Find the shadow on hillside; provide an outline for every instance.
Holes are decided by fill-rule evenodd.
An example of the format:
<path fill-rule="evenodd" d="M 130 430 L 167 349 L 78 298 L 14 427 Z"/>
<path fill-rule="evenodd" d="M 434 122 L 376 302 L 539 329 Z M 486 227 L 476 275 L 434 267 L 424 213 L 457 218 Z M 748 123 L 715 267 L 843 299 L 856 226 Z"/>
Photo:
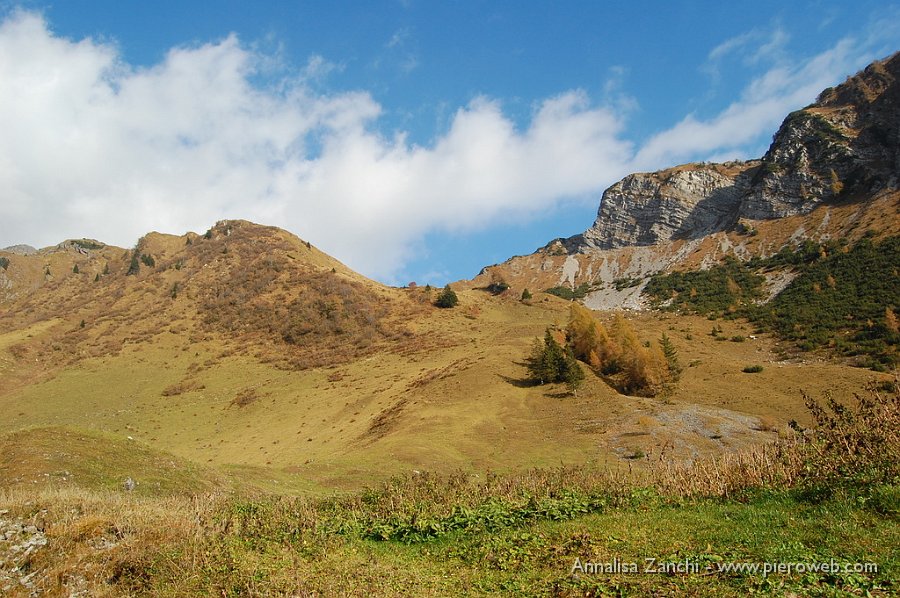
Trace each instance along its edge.
<path fill-rule="evenodd" d="M 509 384 L 519 388 L 529 388 L 540 385 L 533 380 L 529 378 L 517 378 L 501 374 L 497 374 L 499 377 Z M 523 363 L 518 363 L 515 365 L 522 365 L 524 368 L 525 364 Z"/>
<path fill-rule="evenodd" d="M 530 378 L 517 378 L 500 374 L 496 375 L 506 382 L 518 388 L 531 388 L 541 386 L 540 383 Z M 552 392 L 544 393 L 544 396 L 548 398 L 564 398 L 572 396 L 572 393 L 567 390 L 560 392 Z M 526 364 L 522 363 L 515 363 L 524 367 Z"/>

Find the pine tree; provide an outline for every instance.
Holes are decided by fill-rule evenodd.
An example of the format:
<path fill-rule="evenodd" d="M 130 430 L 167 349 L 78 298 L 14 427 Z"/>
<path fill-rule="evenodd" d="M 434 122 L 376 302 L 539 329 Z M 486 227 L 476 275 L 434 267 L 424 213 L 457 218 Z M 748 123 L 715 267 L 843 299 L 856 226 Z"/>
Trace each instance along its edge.
<path fill-rule="evenodd" d="M 126 276 L 130 276 L 139 274 L 140 268 L 140 263 L 138 251 L 137 249 L 132 252 L 132 255 L 129 267 L 126 273 Z"/>
<path fill-rule="evenodd" d="M 564 360 L 562 366 L 562 370 L 560 373 L 560 381 L 564 382 L 572 393 L 577 395 L 577 389 L 585 377 L 584 373 L 570 348 L 567 348 L 564 354 Z"/>
<path fill-rule="evenodd" d="M 73 272 L 74 274 L 78 274 L 79 272 L 79 268 L 77 264 L 75 264 L 73 268 Z"/>
<path fill-rule="evenodd" d="M 536 340 L 530 357 L 527 366 L 534 380 L 540 384 L 556 382 L 558 381 L 564 358 L 564 352 L 562 348 L 553 337 L 549 328 L 546 330 L 543 343 Z"/>
<path fill-rule="evenodd" d="M 677 381 L 683 370 L 679 363 L 676 349 L 670 338 L 664 333 L 663 334 L 659 341 L 660 346 L 663 352 L 670 373 L 673 381 Z"/>
<path fill-rule="evenodd" d="M 532 295 L 529 290 L 526 288 L 522 291 L 521 297 L 521 301 L 527 301 L 531 299 L 532 299 Z"/>
<path fill-rule="evenodd" d="M 459 302 L 458 297 L 448 284 L 444 288 L 438 296 L 435 305 L 441 308 L 451 308 L 456 306 Z"/>

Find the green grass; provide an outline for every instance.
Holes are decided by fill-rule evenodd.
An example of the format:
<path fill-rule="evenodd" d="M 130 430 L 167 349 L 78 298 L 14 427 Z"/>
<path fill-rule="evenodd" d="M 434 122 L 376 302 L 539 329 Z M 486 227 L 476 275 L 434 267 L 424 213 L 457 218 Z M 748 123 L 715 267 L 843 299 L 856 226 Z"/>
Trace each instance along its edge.
<path fill-rule="evenodd" d="M 437 544 L 435 552 L 479 571 L 480 588 L 490 592 L 507 591 L 522 595 L 600 595 L 623 592 L 627 594 L 736 595 L 760 591 L 779 595 L 788 589 L 803 595 L 837 595 L 893 588 L 900 554 L 897 549 L 898 529 L 895 521 L 886 520 L 870 510 L 853 506 L 856 496 L 844 496 L 813 504 L 795 493 L 782 492 L 745 497 L 741 501 L 697 500 L 686 503 L 669 503 L 650 497 L 631 505 L 562 522 L 544 521 L 494 534 L 460 535 Z M 772 576 L 709 573 L 721 562 L 819 562 L 833 559 L 843 562 L 877 562 L 882 572 L 872 575 L 830 575 Z M 664 576 L 645 574 L 593 574 L 569 575 L 577 557 L 584 561 L 637 563 L 642 570 L 648 557 L 667 562 L 689 561 L 703 568 L 696 574 Z"/>
<path fill-rule="evenodd" d="M 587 283 L 583 283 L 577 287 L 573 288 L 562 286 L 558 286 L 546 289 L 544 292 L 569 300 L 580 299 L 584 298 L 590 290 L 590 285 Z"/>
<path fill-rule="evenodd" d="M 897 486 L 884 486 L 877 490 L 839 489 L 825 497 L 798 490 L 756 490 L 728 499 L 669 499 L 639 488 L 622 495 L 610 495 L 602 508 L 560 516 L 552 511 L 482 527 L 480 522 L 432 537 L 375 539 L 356 526 L 334 527 L 334 521 L 353 521 L 358 512 L 340 501 L 307 501 L 283 497 L 166 504 L 173 524 L 161 537 L 147 543 L 141 535 L 161 532 L 136 526 L 121 533 L 130 549 L 90 553 L 81 559 L 100 569 L 99 588 L 134 595 L 238 595 L 259 594 L 470 596 L 496 595 L 525 596 L 677 595 L 691 596 L 788 595 L 816 596 L 893 595 L 900 587 L 900 530 L 896 514 Z M 839 563 L 876 563 L 878 572 L 777 574 L 718 572 L 722 563 L 819 563 L 833 560 Z M 650 562 L 692 564 L 699 570 L 683 574 L 572 572 L 576 563 L 635 563 L 642 571 Z M 64 537 L 63 531 L 85 529 L 81 521 L 97 520 L 102 504 L 84 500 L 74 521 L 60 526 L 56 542 L 71 541 L 70 552 L 77 552 L 93 538 Z M 26 505 L 12 505 L 15 514 L 23 516 L 49 506 L 39 498 Z M 892 495 L 893 515 L 875 509 L 875 496 Z M 154 511 L 163 505 L 133 503 L 127 508 Z M 49 504 L 50 516 L 62 505 Z"/>

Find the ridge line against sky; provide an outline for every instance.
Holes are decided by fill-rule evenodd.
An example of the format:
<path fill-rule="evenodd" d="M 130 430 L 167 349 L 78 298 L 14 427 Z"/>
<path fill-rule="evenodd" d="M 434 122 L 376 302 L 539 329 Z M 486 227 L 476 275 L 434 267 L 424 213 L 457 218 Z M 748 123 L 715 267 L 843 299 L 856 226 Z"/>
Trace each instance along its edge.
<path fill-rule="evenodd" d="M 149 230 L 180 234 L 188 230 L 203 230 L 221 218 L 242 218 L 286 228 L 368 276 L 396 285 L 412 280 L 437 284 L 474 275 L 481 266 L 533 249 L 555 237 L 581 232 L 590 225 L 603 189 L 630 172 L 654 170 L 689 161 L 761 157 L 783 117 L 869 63 L 898 49 L 900 8 L 883 5 L 838 37 L 815 39 L 782 16 L 711 38 L 709 44 L 671 49 L 686 56 L 685 90 L 673 82 L 655 92 L 674 98 L 667 104 L 638 84 L 642 74 L 623 62 L 603 63 L 601 75 L 571 86 L 521 95 L 526 83 L 492 88 L 493 71 L 486 70 L 481 84 L 467 80 L 455 97 L 442 98 L 435 90 L 449 86 L 428 65 L 445 60 L 443 73 L 456 72 L 446 49 L 428 47 L 422 32 L 435 17 L 426 11 L 408 24 L 389 22 L 367 47 L 334 55 L 286 48 L 296 41 L 269 32 L 256 38 L 224 22 L 218 35 L 190 38 L 173 45 L 125 30 L 86 29 L 45 7 L 6 7 L 0 30 L 0 246 L 22 243 L 44 246 L 82 235 L 128 247 Z M 134 58 L 128 45 L 138 39 L 155 50 Z M 835 11 L 822 11 L 819 29 L 834 28 Z"/>

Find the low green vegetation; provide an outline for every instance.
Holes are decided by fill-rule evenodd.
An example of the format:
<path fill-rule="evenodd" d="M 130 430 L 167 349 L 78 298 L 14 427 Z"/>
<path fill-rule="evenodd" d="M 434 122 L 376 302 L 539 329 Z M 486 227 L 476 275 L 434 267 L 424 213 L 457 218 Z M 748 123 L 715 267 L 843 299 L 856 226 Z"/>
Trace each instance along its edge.
<path fill-rule="evenodd" d="M 81 239 L 73 242 L 74 246 L 87 250 L 98 250 L 107 246 L 105 244 L 86 239 Z"/>
<path fill-rule="evenodd" d="M 706 270 L 682 272 L 653 276 L 644 289 L 644 293 L 650 298 L 652 305 L 672 310 L 677 310 L 704 315 L 714 314 L 719 316 L 736 312 L 741 308 L 747 307 L 762 296 L 762 288 L 765 278 L 734 258 L 728 256 L 723 263 Z"/>
<path fill-rule="evenodd" d="M 767 258 L 756 258 L 744 263 L 731 258 L 722 264 L 704 271 L 680 272 L 654 276 L 643 290 L 653 306 L 715 317 L 743 317 L 793 343 L 799 349 L 805 351 L 827 349 L 856 360 L 857 364 L 886 371 L 898 363 L 897 348 L 900 341 L 896 311 L 900 303 L 900 237 L 891 237 L 878 242 L 865 237 L 852 247 L 845 241 L 831 241 L 821 244 L 807 241 L 795 248 L 786 248 Z M 765 273 L 792 270 L 797 276 L 772 301 L 760 304 Z"/>
<path fill-rule="evenodd" d="M 567 300 L 572 300 L 584 298 L 590 290 L 590 285 L 587 283 L 583 283 L 574 288 L 563 286 L 558 286 L 546 289 L 544 292 L 554 295 Z"/>
<path fill-rule="evenodd" d="M 0 257 L 0 268 L 2 268 L 7 271 L 10 262 L 8 258 L 4 257 Z"/>
<path fill-rule="evenodd" d="M 632 288 L 639 285 L 643 280 L 639 278 L 623 277 L 622 278 L 618 278 L 613 281 L 613 286 L 617 291 L 621 291 L 628 288 Z"/>
<path fill-rule="evenodd" d="M 506 281 L 501 278 L 495 278 L 486 288 L 487 291 L 494 295 L 499 295 L 503 293 L 511 287 Z"/>
<path fill-rule="evenodd" d="M 459 304 L 458 296 L 448 284 L 443 289 L 439 294 L 435 302 L 435 305 L 440 308 L 452 308 Z"/>
<path fill-rule="evenodd" d="M 98 494 L 83 492 L 36 494 L 0 493 L 0 507 L 6 518 L 43 522 L 50 531 L 48 543 L 26 556 L 12 555 L 12 565 L 26 567 L 36 588 L 52 596 L 62 592 L 76 570 L 85 594 L 152 596 L 328 595 L 533 596 L 676 595 L 683 596 L 891 596 L 900 591 L 900 395 L 895 383 L 875 385 L 852 406 L 806 398 L 816 425 L 772 446 L 683 466 L 617 473 L 591 465 L 500 475 L 411 473 L 358 493 L 328 498 L 208 494 L 160 499 L 125 497 L 125 492 Z"/>
<path fill-rule="evenodd" d="M 827 346 L 843 356 L 858 356 L 860 364 L 878 369 L 888 369 L 897 364 L 897 348 L 900 338 L 894 313 L 900 304 L 900 237 L 892 237 L 877 243 L 865 238 L 851 248 L 829 247 L 823 249 L 819 258 L 806 263 L 795 280 L 769 303 L 747 311 L 751 320 L 778 333 L 781 337 L 795 342 L 800 349 L 807 351 Z"/>

